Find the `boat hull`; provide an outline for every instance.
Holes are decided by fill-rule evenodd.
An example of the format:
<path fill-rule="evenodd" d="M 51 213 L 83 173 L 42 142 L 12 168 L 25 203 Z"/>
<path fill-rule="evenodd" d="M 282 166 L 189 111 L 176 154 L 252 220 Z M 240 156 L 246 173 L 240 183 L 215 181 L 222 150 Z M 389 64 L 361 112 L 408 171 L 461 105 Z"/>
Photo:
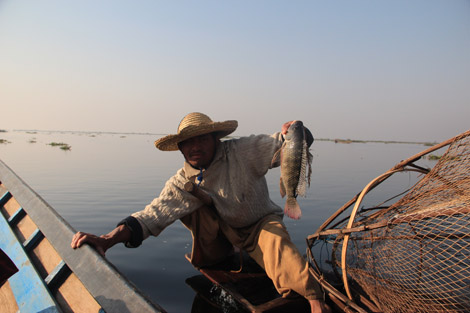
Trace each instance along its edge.
<path fill-rule="evenodd" d="M 166 312 L 159 305 L 154 303 L 126 278 L 110 263 L 89 246 L 85 246 L 77 250 L 71 248 L 70 243 L 76 231 L 49 205 L 7 166 L 0 160 L 0 234 L 0 247 L 9 257 L 19 269 L 18 273 L 14 274 L 0 287 L 0 311 L 5 312 L 155 312 Z"/>

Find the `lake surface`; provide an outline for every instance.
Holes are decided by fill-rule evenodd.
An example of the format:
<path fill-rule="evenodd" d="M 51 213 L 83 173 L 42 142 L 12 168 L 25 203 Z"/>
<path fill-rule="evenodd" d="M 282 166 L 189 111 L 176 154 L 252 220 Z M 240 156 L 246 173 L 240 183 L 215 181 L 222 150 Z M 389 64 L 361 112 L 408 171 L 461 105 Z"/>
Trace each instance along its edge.
<path fill-rule="evenodd" d="M 98 234 L 109 233 L 119 221 L 134 212 L 143 209 L 153 198 L 158 196 L 167 179 L 183 165 L 182 155 L 178 152 L 161 152 L 155 148 L 153 142 L 161 136 L 146 134 L 123 134 L 67 132 L 39 132 L 11 131 L 0 134 L 0 138 L 10 142 L 0 145 L 0 158 L 77 230 Z M 314 157 L 312 181 L 306 197 L 299 200 L 304 215 L 298 222 L 285 217 L 285 222 L 293 240 L 303 254 L 306 249 L 305 238 L 312 233 L 341 206 L 359 192 L 371 180 L 401 161 L 427 148 L 420 144 L 402 144 L 368 143 L 336 144 L 331 141 L 316 141 L 310 149 Z M 120 244 L 107 252 L 107 259 L 156 302 L 169 312 L 190 312 L 195 293 L 185 282 L 187 278 L 200 274 L 184 259 L 184 254 L 191 251 L 191 237 L 189 232 L 179 221 L 169 226 L 160 236 L 148 238 L 140 248 L 129 249 Z M 412 186 L 416 179 L 408 174 L 400 174 L 368 197 L 366 203 L 376 204 Z M 267 176 L 271 198 L 283 208 L 284 202 L 279 193 L 279 167 L 270 171 Z M 65 151 L 50 145 L 51 141 L 71 145 L 71 150 Z M 433 167 L 435 162 L 422 159 L 419 164 L 425 167 Z"/>

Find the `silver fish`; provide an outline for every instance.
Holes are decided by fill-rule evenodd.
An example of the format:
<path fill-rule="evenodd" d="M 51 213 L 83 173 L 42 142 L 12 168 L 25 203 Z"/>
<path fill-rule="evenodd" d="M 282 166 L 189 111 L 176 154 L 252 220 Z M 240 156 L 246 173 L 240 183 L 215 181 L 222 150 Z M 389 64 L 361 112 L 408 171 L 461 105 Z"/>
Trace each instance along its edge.
<path fill-rule="evenodd" d="M 280 157 L 281 174 L 280 181 L 280 193 L 283 198 L 287 195 L 284 211 L 287 216 L 294 219 L 299 219 L 301 216 L 301 210 L 296 198 L 298 195 L 305 196 L 307 187 L 310 186 L 311 168 L 312 156 L 308 149 L 313 142 L 314 138 L 308 129 L 304 127 L 302 121 L 294 121 L 290 126 L 287 132 L 284 136 L 285 140 L 282 146 L 273 159 L 273 164 L 275 159 L 279 160 L 279 153 Z"/>

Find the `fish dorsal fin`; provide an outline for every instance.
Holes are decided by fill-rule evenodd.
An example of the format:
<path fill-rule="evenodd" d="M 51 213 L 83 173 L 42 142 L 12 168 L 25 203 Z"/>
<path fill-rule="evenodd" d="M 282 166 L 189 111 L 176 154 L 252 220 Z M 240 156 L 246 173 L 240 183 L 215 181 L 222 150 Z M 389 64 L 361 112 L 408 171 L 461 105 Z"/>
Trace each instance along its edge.
<path fill-rule="evenodd" d="M 305 196 L 306 194 L 307 185 L 310 186 L 311 167 L 312 157 L 311 153 L 309 151 L 308 145 L 306 141 L 304 140 L 303 144 L 302 153 L 301 166 L 299 178 L 299 182 L 296 191 L 296 193 L 301 196 Z"/>
<path fill-rule="evenodd" d="M 308 168 L 307 179 L 308 187 L 310 187 L 312 171 L 312 164 L 313 156 L 310 152 L 308 148 L 307 149 L 307 158 Z"/>
<path fill-rule="evenodd" d="M 296 191 L 297 194 L 301 196 L 305 196 L 306 192 L 306 177 L 307 161 L 306 146 L 306 142 L 304 141 L 302 150 L 301 165 L 298 185 Z"/>
<path fill-rule="evenodd" d="M 307 143 L 307 146 L 310 147 L 314 141 L 314 138 L 312 134 L 308 128 L 304 127 L 304 136 Z"/>

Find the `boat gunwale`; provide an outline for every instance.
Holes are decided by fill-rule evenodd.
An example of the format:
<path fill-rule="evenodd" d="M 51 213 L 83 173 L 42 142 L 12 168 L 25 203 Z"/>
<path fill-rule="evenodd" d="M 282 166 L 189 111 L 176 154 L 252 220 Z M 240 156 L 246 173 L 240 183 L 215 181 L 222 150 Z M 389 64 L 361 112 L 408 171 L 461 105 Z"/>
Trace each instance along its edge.
<path fill-rule="evenodd" d="M 0 159 L 0 181 L 22 207 L 55 249 L 60 256 L 104 310 L 108 312 L 165 312 L 165 310 L 141 292 L 135 285 L 119 272 L 117 268 L 88 245 L 84 245 L 79 249 L 72 249 L 70 245 L 73 236 L 76 232 L 70 224 L 61 216 L 38 194 L 31 188 Z"/>

